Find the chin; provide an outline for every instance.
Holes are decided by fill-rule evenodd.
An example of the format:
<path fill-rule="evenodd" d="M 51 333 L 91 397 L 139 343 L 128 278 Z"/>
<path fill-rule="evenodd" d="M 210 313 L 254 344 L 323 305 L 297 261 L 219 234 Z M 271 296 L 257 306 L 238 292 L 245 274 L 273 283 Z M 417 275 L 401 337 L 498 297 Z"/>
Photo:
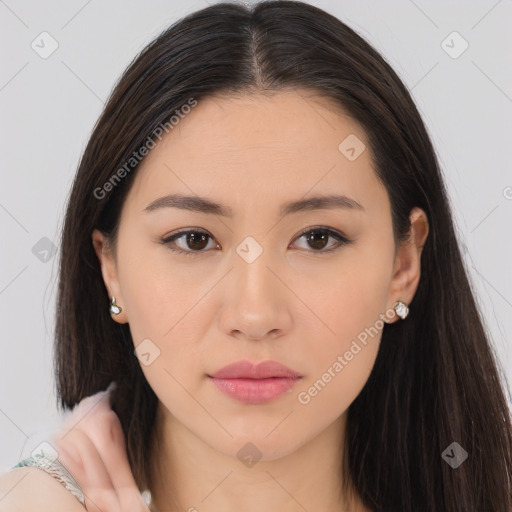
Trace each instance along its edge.
<path fill-rule="evenodd" d="M 218 451 L 230 457 L 237 458 L 248 467 L 259 461 L 272 461 L 285 457 L 298 449 L 309 440 L 306 438 L 291 438 L 287 432 L 285 437 L 277 435 L 275 430 L 269 435 L 267 434 L 273 430 L 270 429 L 264 433 L 246 433 L 237 435 L 236 432 L 230 431 L 233 437 L 222 436 L 222 439 L 218 439 L 204 440 L 211 446 Z"/>

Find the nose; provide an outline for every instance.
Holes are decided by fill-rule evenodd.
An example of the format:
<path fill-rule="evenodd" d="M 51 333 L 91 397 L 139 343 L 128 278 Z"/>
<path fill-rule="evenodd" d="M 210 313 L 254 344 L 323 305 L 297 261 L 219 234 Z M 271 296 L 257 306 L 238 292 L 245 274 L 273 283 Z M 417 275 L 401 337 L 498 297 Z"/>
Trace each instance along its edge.
<path fill-rule="evenodd" d="M 226 334 L 236 338 L 254 341 L 268 339 L 274 339 L 283 335 L 291 329 L 292 317 L 289 308 L 293 295 L 284 283 L 286 280 L 276 258 L 270 258 L 270 250 L 264 250 L 254 261 L 249 262 L 236 254 L 233 261 L 233 267 L 225 284 L 226 288 L 220 317 L 221 327 Z"/>

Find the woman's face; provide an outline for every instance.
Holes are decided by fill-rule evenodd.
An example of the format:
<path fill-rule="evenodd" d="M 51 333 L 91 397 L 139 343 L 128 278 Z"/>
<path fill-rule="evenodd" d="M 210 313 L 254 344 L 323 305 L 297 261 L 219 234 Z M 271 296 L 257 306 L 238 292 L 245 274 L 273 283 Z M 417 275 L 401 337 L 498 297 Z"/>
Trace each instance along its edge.
<path fill-rule="evenodd" d="M 115 320 L 128 323 L 144 374 L 165 409 L 168 422 L 187 429 L 210 446 L 233 457 L 250 441 L 266 460 L 292 453 L 327 428 L 343 426 L 344 413 L 365 385 L 377 356 L 384 319 L 395 322 L 392 306 L 396 300 L 411 301 L 419 278 L 419 249 L 414 245 L 395 254 L 389 198 L 372 168 L 367 140 L 361 126 L 326 99 L 312 98 L 307 91 L 288 91 L 269 96 L 218 97 L 200 100 L 143 160 L 122 210 L 116 254 L 100 252 L 102 237 L 97 231 L 93 237 L 107 287 L 123 311 Z M 257 381 L 212 379 L 212 375 L 227 365 L 242 360 L 253 362 L 276 361 L 299 374 L 299 379 L 269 378 Z M 324 203 L 319 199 L 336 196 L 344 198 Z M 162 242 L 179 232 L 174 241 Z"/>

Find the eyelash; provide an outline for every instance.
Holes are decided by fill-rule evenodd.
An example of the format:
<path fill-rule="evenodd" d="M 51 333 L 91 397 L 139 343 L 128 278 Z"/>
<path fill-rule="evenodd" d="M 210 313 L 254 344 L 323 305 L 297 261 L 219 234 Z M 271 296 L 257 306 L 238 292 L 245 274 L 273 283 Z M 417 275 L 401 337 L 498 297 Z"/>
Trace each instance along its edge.
<path fill-rule="evenodd" d="M 298 239 L 307 234 L 319 232 L 334 238 L 338 243 L 334 246 L 325 250 L 311 250 L 306 252 L 320 253 L 319 254 L 331 253 L 346 245 L 352 244 L 354 240 L 350 240 L 339 232 L 330 228 L 323 226 L 313 226 L 302 231 L 295 239 Z M 160 243 L 168 246 L 168 248 L 174 252 L 194 257 L 209 251 L 201 250 L 185 250 L 170 246 L 171 243 L 185 235 L 192 233 L 197 234 L 203 234 L 207 236 L 213 241 L 213 237 L 205 231 L 198 229 L 189 229 L 177 232 L 161 240 Z"/>

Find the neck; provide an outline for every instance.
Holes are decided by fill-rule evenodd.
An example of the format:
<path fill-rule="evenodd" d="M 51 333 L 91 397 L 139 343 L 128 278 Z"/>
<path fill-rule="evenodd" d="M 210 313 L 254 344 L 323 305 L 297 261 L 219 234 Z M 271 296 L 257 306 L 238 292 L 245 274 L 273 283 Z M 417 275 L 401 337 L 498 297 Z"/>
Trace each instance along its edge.
<path fill-rule="evenodd" d="M 153 471 L 150 477 L 151 509 L 160 512 L 197 511 L 208 512 L 222 510 L 226 512 L 243 510 L 247 512 L 295 512 L 300 509 L 311 510 L 355 512 L 366 511 L 355 494 L 342 485 L 343 438 L 345 429 L 346 415 L 340 417 L 312 440 L 284 457 L 268 460 L 261 459 L 251 465 L 245 464 L 238 458 L 221 453 L 210 446 L 170 415 L 165 407 L 159 402 L 154 446 L 152 452 Z"/>

